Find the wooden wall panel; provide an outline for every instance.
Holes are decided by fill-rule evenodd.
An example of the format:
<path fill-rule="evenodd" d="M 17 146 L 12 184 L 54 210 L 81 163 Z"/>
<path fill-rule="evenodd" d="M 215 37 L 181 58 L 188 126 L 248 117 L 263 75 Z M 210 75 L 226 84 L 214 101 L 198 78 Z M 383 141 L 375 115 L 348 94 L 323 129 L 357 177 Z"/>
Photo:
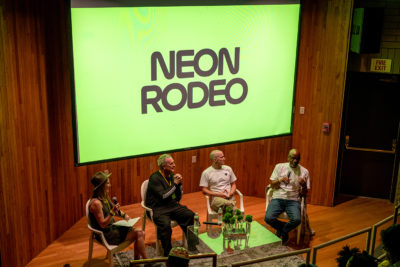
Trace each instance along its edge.
<path fill-rule="evenodd" d="M 48 134 L 46 87 L 44 83 L 45 74 L 43 68 L 45 64 L 43 56 L 43 48 L 38 41 L 37 36 L 43 36 L 42 28 L 36 26 L 43 25 L 38 14 L 38 10 L 34 5 L 30 6 L 20 3 L 11 2 L 2 7 L 1 42 L 3 78 L 1 92 L 1 172 L 2 190 L 1 208 L 6 224 L 2 223 L 1 240 L 1 252 L 4 266 L 22 266 L 35 254 L 57 237 L 54 233 L 45 231 L 54 216 L 46 207 L 52 197 L 51 182 L 51 166 Z M 18 16 L 31 12 L 32 16 Z"/>
<path fill-rule="evenodd" d="M 301 41 L 300 45 L 294 122 L 293 133 L 293 146 L 299 148 L 302 153 L 302 164 L 310 171 L 312 184 L 312 191 L 310 202 L 314 204 L 332 206 L 334 199 L 336 173 L 344 91 L 351 17 L 353 1 L 349 0 L 331 1 L 310 1 L 302 1 Z M 322 122 L 331 122 L 331 134 L 322 133 Z M 300 106 L 305 107 L 305 115 L 298 114 Z"/>
<path fill-rule="evenodd" d="M 156 168 L 156 156 L 151 156 L 78 167 L 73 165 L 73 145 L 69 61 L 65 18 L 66 10 L 64 1 L 1 0 L 0 5 L 0 86 L 0 148 L 1 166 L 0 217 L 1 254 L 3 266 L 23 266 L 84 215 L 84 205 L 91 194 L 90 178 L 97 170 L 110 169 L 113 174 L 111 179 L 112 195 L 117 196 L 123 205 L 140 202 L 140 185 Z M 351 1 L 320 1 L 304 0 L 303 7 L 296 103 L 296 112 L 299 106 L 306 106 L 306 115 L 295 115 L 293 136 L 280 137 L 228 145 L 217 147 L 225 152 L 227 164 L 232 167 L 238 178 L 238 188 L 246 195 L 263 197 L 266 181 L 276 163 L 286 161 L 287 153 L 293 142 L 302 152 L 302 162 L 311 172 L 313 183 L 311 202 L 317 204 L 332 205 L 333 199 L 331 192 L 335 178 L 338 132 L 340 128 L 340 115 L 343 91 L 346 47 Z M 177 165 L 176 169 L 184 175 L 184 192 L 197 192 L 201 172 L 210 164 L 209 153 L 214 147 L 172 153 Z M 322 135 L 319 124 L 324 120 L 333 121 L 333 130 L 330 136 Z M 196 162 L 192 163 L 192 156 L 196 156 Z"/>

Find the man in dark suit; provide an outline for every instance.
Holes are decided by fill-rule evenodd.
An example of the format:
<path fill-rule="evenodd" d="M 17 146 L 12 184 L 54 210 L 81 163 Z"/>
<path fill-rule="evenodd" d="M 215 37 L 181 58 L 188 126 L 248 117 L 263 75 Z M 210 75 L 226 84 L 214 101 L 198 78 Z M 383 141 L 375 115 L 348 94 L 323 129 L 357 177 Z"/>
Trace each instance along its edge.
<path fill-rule="evenodd" d="M 153 209 L 153 218 L 154 222 L 157 226 L 157 233 L 158 237 L 161 241 L 164 252 L 164 256 L 167 257 L 172 247 L 171 242 L 171 236 L 172 232 L 171 225 L 171 220 L 175 220 L 186 234 L 188 225 L 193 225 L 194 213 L 185 206 L 181 205 L 179 202 L 182 196 L 182 176 L 178 173 L 174 174 L 175 164 L 173 158 L 168 154 L 163 154 L 158 158 L 157 162 L 159 170 L 150 175 L 146 197 L 146 206 L 147 206 Z"/>

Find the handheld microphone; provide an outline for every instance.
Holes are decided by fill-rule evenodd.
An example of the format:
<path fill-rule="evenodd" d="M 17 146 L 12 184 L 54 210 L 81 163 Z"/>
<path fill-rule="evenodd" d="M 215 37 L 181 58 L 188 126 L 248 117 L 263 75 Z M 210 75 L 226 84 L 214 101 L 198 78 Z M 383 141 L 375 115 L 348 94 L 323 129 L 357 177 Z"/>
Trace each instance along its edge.
<path fill-rule="evenodd" d="M 212 222 L 204 221 L 203 224 L 214 225 L 222 225 L 222 223 L 214 222 Z"/>
<path fill-rule="evenodd" d="M 116 205 L 118 204 L 117 197 L 114 196 L 112 199 L 112 200 L 115 206 Z M 119 216 L 123 216 L 121 214 L 121 212 L 119 209 L 118 212 L 117 212 Z"/>
<path fill-rule="evenodd" d="M 290 179 L 291 171 L 289 170 L 287 174 L 288 181 L 287 185 L 288 184 L 290 183 Z"/>

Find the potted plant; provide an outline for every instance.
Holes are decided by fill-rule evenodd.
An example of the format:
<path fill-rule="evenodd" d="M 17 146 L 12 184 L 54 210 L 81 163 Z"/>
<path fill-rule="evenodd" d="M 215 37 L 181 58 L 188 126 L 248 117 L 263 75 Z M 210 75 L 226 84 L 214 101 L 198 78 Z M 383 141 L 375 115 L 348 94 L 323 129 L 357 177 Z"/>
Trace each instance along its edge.
<path fill-rule="evenodd" d="M 245 217 L 246 225 L 246 234 L 249 235 L 250 233 L 251 228 L 251 224 L 252 220 L 253 220 L 252 215 L 248 215 Z"/>
<path fill-rule="evenodd" d="M 239 227 L 238 227 L 240 232 L 243 232 L 243 215 L 239 214 L 241 215 L 237 215 L 237 220 Z"/>
<path fill-rule="evenodd" d="M 232 218 L 232 214 L 228 212 L 226 212 L 223 216 L 222 222 L 223 220 L 224 224 L 223 229 L 224 232 L 228 232 L 230 228 L 230 219 Z"/>
<path fill-rule="evenodd" d="M 232 214 L 233 213 L 233 209 L 229 206 L 226 206 L 225 209 L 225 213 L 231 213 Z"/>
<path fill-rule="evenodd" d="M 234 232 L 236 231 L 235 225 L 236 221 L 236 219 L 233 215 L 230 219 L 229 223 L 231 227 L 233 233 Z"/>

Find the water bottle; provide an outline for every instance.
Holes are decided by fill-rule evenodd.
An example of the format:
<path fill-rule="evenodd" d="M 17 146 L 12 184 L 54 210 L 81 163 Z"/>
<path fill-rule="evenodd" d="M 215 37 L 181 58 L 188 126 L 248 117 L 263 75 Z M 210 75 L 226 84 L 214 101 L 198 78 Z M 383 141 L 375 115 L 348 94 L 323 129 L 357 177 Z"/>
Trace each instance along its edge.
<path fill-rule="evenodd" d="M 198 229 L 200 225 L 199 221 L 199 217 L 197 213 L 195 213 L 194 218 L 194 224 L 193 226 L 194 232 L 197 236 L 198 232 Z"/>
<path fill-rule="evenodd" d="M 222 222 L 223 212 L 221 207 L 219 207 L 218 212 L 218 218 L 217 216 L 218 220 L 218 224 L 221 225 L 222 225 Z"/>

